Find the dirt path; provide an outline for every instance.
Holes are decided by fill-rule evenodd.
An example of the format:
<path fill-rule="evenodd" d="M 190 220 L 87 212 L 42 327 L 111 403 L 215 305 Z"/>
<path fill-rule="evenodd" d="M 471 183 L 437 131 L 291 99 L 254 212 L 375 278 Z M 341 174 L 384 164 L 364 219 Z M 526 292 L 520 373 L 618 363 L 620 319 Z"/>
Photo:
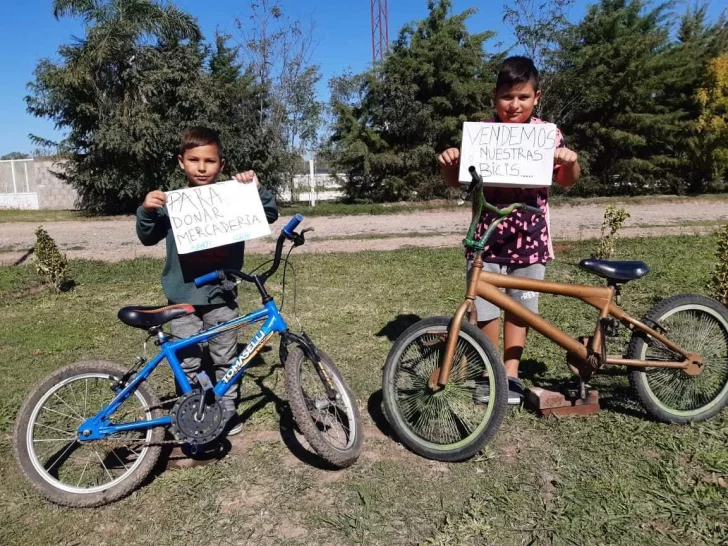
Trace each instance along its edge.
<path fill-rule="evenodd" d="M 390 250 L 407 246 L 428 247 L 452 247 L 460 244 L 469 223 L 470 215 L 468 207 L 454 210 L 402 213 L 387 215 L 306 218 L 304 225 L 316 229 L 307 236 L 309 243 L 300 251 L 317 253 L 328 252 L 358 252 L 364 250 Z M 69 258 L 114 261 L 143 256 L 164 257 L 164 244 L 144 248 L 136 238 L 134 218 L 130 216 L 112 220 L 86 221 L 66 221 L 45 223 L 44 227 Z M 713 231 L 718 223 L 728 222 L 728 200 L 710 201 L 702 199 L 650 203 L 628 206 L 631 217 L 621 232 L 624 237 L 705 233 Z M 588 204 L 552 207 L 551 214 L 552 232 L 557 240 L 570 240 L 598 237 L 605 205 Z M 9 265 L 21 259 L 34 244 L 36 223 L 0 223 L 0 265 Z M 271 237 L 249 242 L 247 252 L 267 253 L 273 250 Z M 274 226 L 275 233 L 289 218 L 283 217 Z"/>

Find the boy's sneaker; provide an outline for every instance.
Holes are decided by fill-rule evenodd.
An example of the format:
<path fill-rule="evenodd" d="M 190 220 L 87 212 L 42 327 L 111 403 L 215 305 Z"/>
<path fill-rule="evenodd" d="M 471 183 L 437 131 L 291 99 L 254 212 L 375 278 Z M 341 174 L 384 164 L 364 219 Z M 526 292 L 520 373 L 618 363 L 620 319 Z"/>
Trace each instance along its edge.
<path fill-rule="evenodd" d="M 523 403 L 524 391 L 523 387 L 519 379 L 514 377 L 508 377 L 508 384 L 509 388 L 508 397 L 508 405 L 517 405 L 519 406 Z"/>
<path fill-rule="evenodd" d="M 228 437 L 237 435 L 241 433 L 243 429 L 243 422 L 236 412 L 229 420 L 226 426 L 227 429 L 226 434 Z"/>
<path fill-rule="evenodd" d="M 516 378 L 508 377 L 508 385 L 509 389 L 508 396 L 508 405 L 521 405 L 523 401 L 523 388 L 521 382 Z M 473 395 L 473 399 L 475 403 L 486 404 L 490 401 L 490 392 L 488 378 L 483 378 L 475 381 L 475 387 Z"/>

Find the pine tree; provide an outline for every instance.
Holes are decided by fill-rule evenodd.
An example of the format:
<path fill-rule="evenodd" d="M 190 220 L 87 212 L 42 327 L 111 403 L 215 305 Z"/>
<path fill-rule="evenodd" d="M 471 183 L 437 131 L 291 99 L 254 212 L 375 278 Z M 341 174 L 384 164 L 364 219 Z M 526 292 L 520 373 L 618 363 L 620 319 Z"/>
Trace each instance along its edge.
<path fill-rule="evenodd" d="M 564 77 L 558 90 L 551 90 L 575 99 L 568 114 L 563 117 L 562 125 L 571 146 L 578 150 L 586 176 L 575 189 L 584 193 L 652 193 L 671 190 L 679 181 L 675 175 L 678 159 L 674 149 L 684 113 L 664 102 L 675 66 L 671 62 L 668 17 L 665 4 L 647 8 L 642 0 L 602 0 L 590 7 L 583 20 L 572 28 L 562 40 L 559 56 Z"/>
<path fill-rule="evenodd" d="M 468 120 L 482 120 L 491 115 L 494 74 L 494 59 L 484 51 L 484 42 L 494 35 L 490 31 L 471 35 L 464 24 L 475 11 L 471 9 L 453 16 L 451 0 L 432 0 L 428 3 L 429 13 L 427 18 L 405 26 L 382 64 L 363 74 L 337 80 L 335 84 L 346 92 L 332 93 L 332 108 L 335 114 L 332 141 L 335 164 L 349 174 L 347 189 L 350 198 L 381 200 L 420 199 L 442 196 L 446 190 L 439 177 L 436 164 L 436 153 L 450 146 L 459 146 L 462 122 Z"/>
<path fill-rule="evenodd" d="M 107 0 L 89 3 L 76 0 L 55 0 L 55 15 L 83 18 L 86 25 L 84 38 L 59 49 L 60 62 L 43 60 L 38 64 L 27 101 L 28 109 L 34 115 L 51 119 L 67 133 L 58 150 L 68 159 L 57 174 L 79 192 L 82 207 L 88 210 L 109 213 L 134 211 L 148 191 L 173 189 L 186 183 L 177 163 L 180 131 L 192 125 L 206 125 L 220 130 L 228 159 L 228 168 L 255 168 L 269 182 L 277 167 L 270 161 L 264 135 L 258 128 L 254 114 L 261 91 L 251 86 L 251 79 L 235 61 L 236 49 L 227 48 L 225 36 L 217 36 L 214 52 L 204 45 L 199 28 L 193 18 L 172 4 L 162 4 L 147 0 Z"/>

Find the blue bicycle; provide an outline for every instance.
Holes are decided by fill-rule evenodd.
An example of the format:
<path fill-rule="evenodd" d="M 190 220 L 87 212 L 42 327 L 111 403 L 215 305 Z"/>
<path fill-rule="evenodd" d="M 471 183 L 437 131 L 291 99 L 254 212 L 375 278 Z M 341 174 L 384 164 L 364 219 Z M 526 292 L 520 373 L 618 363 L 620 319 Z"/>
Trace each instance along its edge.
<path fill-rule="evenodd" d="M 213 442 L 224 435 L 227 423 L 221 402 L 224 394 L 243 374 L 255 356 L 275 333 L 280 334 L 280 357 L 285 369 L 285 387 L 292 415 L 299 429 L 313 449 L 333 466 L 343 468 L 355 463 L 361 450 L 363 435 L 358 406 L 344 379 L 331 359 L 314 345 L 306 334 L 290 331 L 275 302 L 265 289 L 265 281 L 279 269 L 285 240 L 293 242 L 290 250 L 305 243 L 305 231 L 294 231 L 303 218 L 299 213 L 286 225 L 278 238 L 272 266 L 265 273 L 251 275 L 235 270 L 215 271 L 194 280 L 197 286 L 219 282 L 224 290 L 235 290 L 237 278 L 255 285 L 262 298 L 262 308 L 184 339 L 175 339 L 163 330 L 163 325 L 174 319 L 194 312 L 194 306 L 183 304 L 158 308 L 135 306 L 122 308 L 117 317 L 127 325 L 146 330 L 161 350 L 150 360 L 140 356 L 129 370 L 112 362 L 98 361 L 80 362 L 61 369 L 46 378 L 28 397 L 19 411 L 14 431 L 14 452 L 23 474 L 44 497 L 55 503 L 75 507 L 94 507 L 118 500 L 136 489 L 151 472 L 165 443 L 187 444 L 194 449 Z M 192 385 L 182 369 L 177 352 L 191 345 L 205 342 L 223 332 L 257 322 L 264 323 L 230 366 L 225 375 L 214 387 L 206 375 L 198 373 L 197 384 Z M 181 395 L 163 405 L 147 380 L 153 371 L 164 359 L 169 363 Z M 165 441 L 167 428 L 175 440 Z"/>

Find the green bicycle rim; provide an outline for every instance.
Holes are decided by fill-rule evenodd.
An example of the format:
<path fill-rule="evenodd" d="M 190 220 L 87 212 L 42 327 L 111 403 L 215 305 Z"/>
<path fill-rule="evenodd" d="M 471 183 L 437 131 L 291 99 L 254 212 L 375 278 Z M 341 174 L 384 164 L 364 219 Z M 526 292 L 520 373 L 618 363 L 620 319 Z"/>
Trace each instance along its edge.
<path fill-rule="evenodd" d="M 458 441 L 449 443 L 437 443 L 427 439 L 413 430 L 411 421 L 404 416 L 400 402 L 395 375 L 392 387 L 395 395 L 398 419 L 405 424 L 404 428 L 409 436 L 418 444 L 431 450 L 443 452 L 456 450 L 466 446 L 477 440 L 490 421 L 494 410 L 498 387 L 493 381 L 490 385 L 490 399 L 488 403 L 480 406 L 486 406 L 485 412 L 479 420 L 479 424 L 464 438 Z M 485 371 L 488 377 L 495 377 L 492 364 L 478 342 L 462 330 L 460 333 L 458 347 L 461 340 L 467 342 L 477 353 L 483 363 Z M 399 358 L 400 361 L 414 343 L 422 338 L 423 333 L 419 332 L 404 348 Z M 430 328 L 427 333 L 437 336 L 447 333 L 446 327 L 439 331 L 435 328 Z M 431 398 L 447 396 L 447 393 L 440 392 L 430 394 Z M 463 355 L 456 347 L 455 361 Z M 444 352 L 444 343 L 442 343 L 442 349 Z M 452 376 L 456 371 L 454 366 Z"/>
<path fill-rule="evenodd" d="M 682 410 L 666 405 L 650 383 L 648 376 L 662 374 L 663 377 L 677 381 L 681 374 L 685 375 L 684 381 L 696 380 L 701 376 L 689 377 L 681 370 L 660 369 L 652 368 L 653 372 L 646 371 L 641 374 L 641 379 L 650 397 L 656 405 L 666 412 L 674 415 L 689 418 L 708 411 L 721 401 L 728 390 L 728 366 L 724 365 L 723 377 L 724 383 L 722 389 L 714 395 L 708 404 L 690 410 Z M 681 311 L 700 311 L 708 315 L 722 325 L 724 341 L 728 347 L 728 324 L 719 313 L 709 307 L 693 304 L 673 308 L 659 319 L 664 325 L 670 317 Z M 702 336 L 696 335 L 701 332 L 691 329 L 689 332 L 685 331 L 685 336 L 670 334 L 671 339 L 688 350 L 696 349 L 690 343 L 705 338 L 709 335 L 704 331 Z M 649 345 L 644 342 L 640 357 L 645 359 Z M 723 356 L 724 364 L 727 357 Z M 684 333 L 678 330 L 678 334 Z M 701 354 L 700 350 L 696 351 Z"/>

